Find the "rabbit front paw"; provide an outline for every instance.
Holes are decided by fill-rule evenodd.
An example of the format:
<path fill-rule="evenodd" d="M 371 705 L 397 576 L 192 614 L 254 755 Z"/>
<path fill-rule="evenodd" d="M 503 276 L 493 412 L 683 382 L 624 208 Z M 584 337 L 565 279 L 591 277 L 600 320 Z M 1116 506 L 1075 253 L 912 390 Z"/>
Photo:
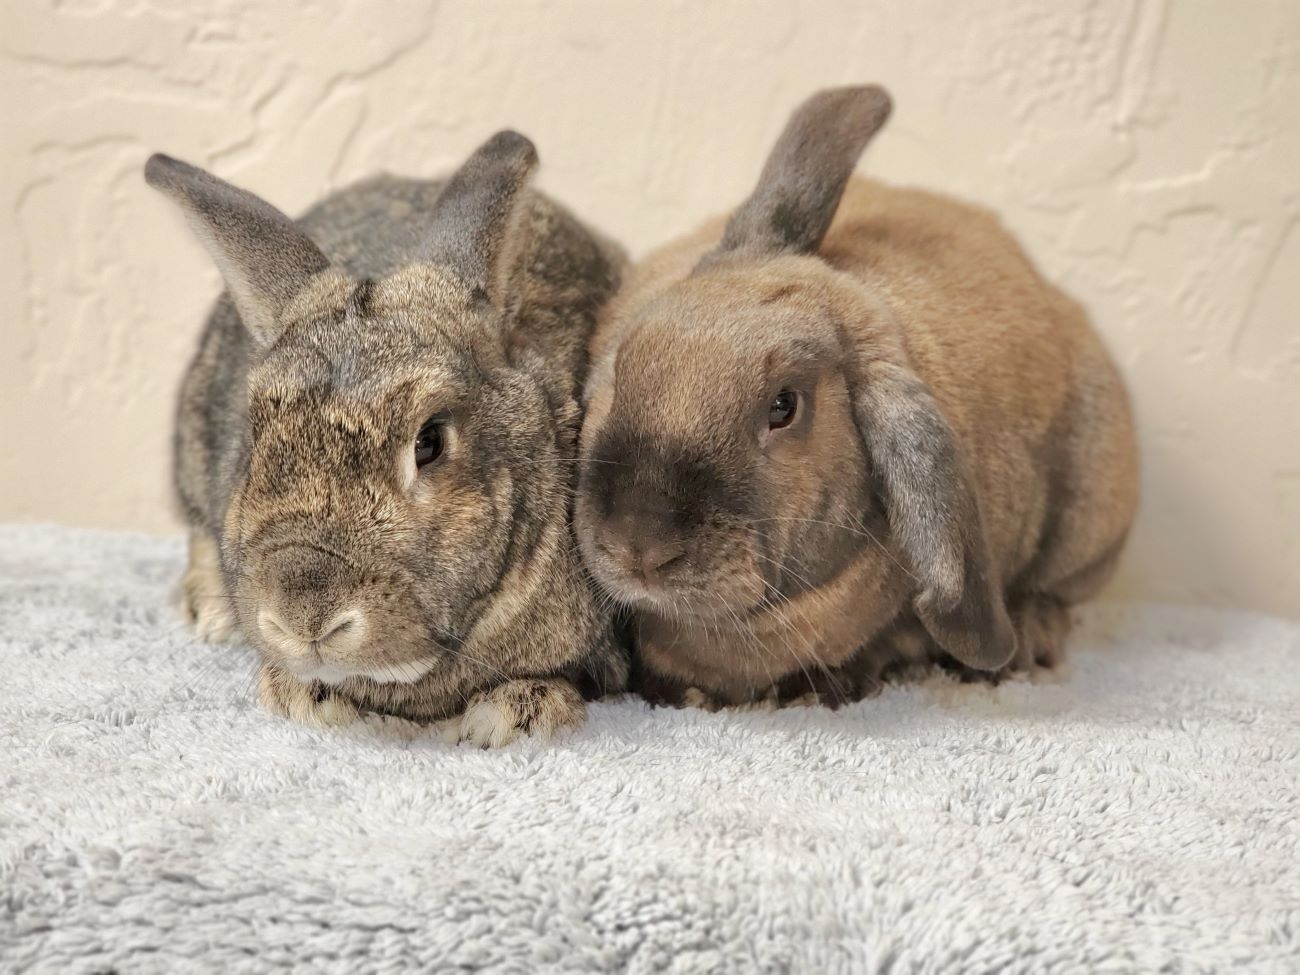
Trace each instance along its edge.
<path fill-rule="evenodd" d="M 259 674 L 259 698 L 264 707 L 273 713 L 305 726 L 321 728 L 348 725 L 360 719 L 360 712 L 352 702 L 328 686 L 318 681 L 303 683 L 275 666 L 263 665 Z"/>
<path fill-rule="evenodd" d="M 471 699 L 459 723 L 459 741 L 485 748 L 501 747 L 524 735 L 530 735 L 544 739 L 580 726 L 585 717 L 585 703 L 575 687 L 565 679 L 513 679 L 485 691 L 478 692 Z"/>

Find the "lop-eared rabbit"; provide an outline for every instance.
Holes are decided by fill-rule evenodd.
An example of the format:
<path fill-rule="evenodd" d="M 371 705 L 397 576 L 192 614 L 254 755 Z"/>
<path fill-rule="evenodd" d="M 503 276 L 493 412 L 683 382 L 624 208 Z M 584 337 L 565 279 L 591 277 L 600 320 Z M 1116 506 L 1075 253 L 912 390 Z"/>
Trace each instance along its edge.
<path fill-rule="evenodd" d="M 730 703 L 815 696 L 831 703 L 860 697 L 892 666 L 941 661 L 991 675 L 1054 665 L 1061 657 L 1072 605 L 1093 595 L 1113 572 L 1138 502 L 1135 438 L 1127 395 L 1116 367 L 1078 305 L 1043 279 L 993 213 L 943 196 L 851 177 L 859 154 L 891 113 L 885 91 L 867 86 L 821 91 L 796 110 L 772 151 L 753 193 L 735 212 L 654 253 L 632 270 L 594 336 L 575 523 L 588 565 L 612 598 L 636 611 L 640 686 L 652 698 Z"/>

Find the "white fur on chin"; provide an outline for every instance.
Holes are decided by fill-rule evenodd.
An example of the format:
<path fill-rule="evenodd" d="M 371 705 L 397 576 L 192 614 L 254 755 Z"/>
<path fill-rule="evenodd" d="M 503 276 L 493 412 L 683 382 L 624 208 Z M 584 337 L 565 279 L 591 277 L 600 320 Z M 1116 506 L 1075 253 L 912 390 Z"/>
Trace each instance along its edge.
<path fill-rule="evenodd" d="M 318 681 L 327 685 L 338 685 L 351 678 L 362 677 L 378 683 L 411 684 L 421 679 L 431 671 L 434 665 L 434 661 L 423 661 L 396 665 L 387 665 L 369 668 L 344 668 L 329 664 L 323 664 L 293 670 L 294 676 L 305 682 Z"/>

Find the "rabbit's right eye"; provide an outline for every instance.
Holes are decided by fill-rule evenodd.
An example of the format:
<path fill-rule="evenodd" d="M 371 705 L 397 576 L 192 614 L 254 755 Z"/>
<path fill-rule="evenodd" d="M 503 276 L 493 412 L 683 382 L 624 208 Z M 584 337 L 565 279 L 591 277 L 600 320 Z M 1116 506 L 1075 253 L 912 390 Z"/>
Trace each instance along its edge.
<path fill-rule="evenodd" d="M 426 466 L 439 458 L 443 453 L 445 441 L 444 428 L 447 422 L 446 414 L 440 414 L 428 419 L 421 428 L 417 436 L 414 449 L 415 453 L 415 461 L 417 468 Z"/>

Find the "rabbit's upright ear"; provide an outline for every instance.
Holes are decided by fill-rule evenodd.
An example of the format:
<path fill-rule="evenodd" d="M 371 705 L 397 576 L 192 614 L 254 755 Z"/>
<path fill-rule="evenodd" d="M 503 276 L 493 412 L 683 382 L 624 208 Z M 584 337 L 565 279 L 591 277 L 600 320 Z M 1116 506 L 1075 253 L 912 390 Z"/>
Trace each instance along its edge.
<path fill-rule="evenodd" d="M 812 96 L 795 111 L 769 155 L 754 191 L 732 216 L 719 245 L 700 262 L 703 268 L 723 257 L 815 253 L 829 227 L 841 197 L 864 148 L 889 117 L 892 101 L 885 90 L 877 86 L 859 86 L 824 90 Z"/>
<path fill-rule="evenodd" d="M 193 231 L 217 263 L 244 324 L 257 337 L 265 341 L 274 334 L 281 312 L 314 275 L 330 265 L 318 248 L 287 216 L 261 199 L 187 163 L 156 153 L 145 166 L 145 180 L 179 205 Z"/>
<path fill-rule="evenodd" d="M 951 430 L 929 390 L 912 372 L 896 363 L 875 360 L 852 376 L 854 416 L 882 489 L 891 532 L 907 566 L 921 587 L 913 608 L 935 641 L 958 661 L 976 669 L 995 670 L 1011 659 L 1016 649 L 1016 636 L 1006 609 L 1001 580 L 991 557 L 976 494 L 966 479 Z"/>
<path fill-rule="evenodd" d="M 518 206 L 539 158 L 532 142 L 516 131 L 500 131 L 476 150 L 452 176 L 435 204 L 430 233 L 422 255 L 427 261 L 447 267 L 463 281 L 475 295 L 500 306 L 506 293 L 511 233 Z"/>

